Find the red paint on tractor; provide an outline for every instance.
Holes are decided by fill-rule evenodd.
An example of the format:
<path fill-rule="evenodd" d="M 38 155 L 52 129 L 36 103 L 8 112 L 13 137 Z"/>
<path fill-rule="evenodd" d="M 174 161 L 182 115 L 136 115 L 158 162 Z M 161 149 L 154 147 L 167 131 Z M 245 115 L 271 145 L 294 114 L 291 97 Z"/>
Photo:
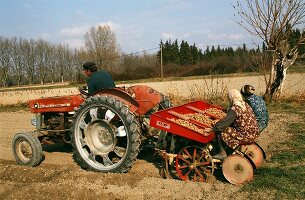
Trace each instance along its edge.
<path fill-rule="evenodd" d="M 184 114 L 193 114 L 197 112 L 205 110 L 209 108 L 216 108 L 220 110 L 224 110 L 221 107 L 214 105 L 208 103 L 204 101 L 195 101 L 183 105 L 174 107 L 164 110 L 156 112 L 151 115 L 150 121 L 150 125 L 155 128 L 186 138 L 203 143 L 208 143 L 215 138 L 215 132 L 202 134 L 191 129 L 174 122 L 170 119 L 182 119 Z M 189 119 L 191 123 L 203 129 L 208 126 L 197 121 Z"/>
<path fill-rule="evenodd" d="M 51 97 L 44 98 L 32 100 L 29 101 L 29 106 L 30 112 L 35 113 L 55 112 L 69 112 L 74 111 L 74 109 L 79 107 L 80 104 L 84 102 L 85 99 L 80 95 L 71 95 L 71 96 Z"/>
<path fill-rule="evenodd" d="M 163 100 L 163 95 L 158 92 L 152 88 L 142 85 L 135 85 L 137 86 L 132 86 L 126 89 L 127 92 L 138 102 L 139 106 L 138 110 L 136 111 L 139 115 L 143 115 L 148 112 L 148 111 L 154 107 Z"/>

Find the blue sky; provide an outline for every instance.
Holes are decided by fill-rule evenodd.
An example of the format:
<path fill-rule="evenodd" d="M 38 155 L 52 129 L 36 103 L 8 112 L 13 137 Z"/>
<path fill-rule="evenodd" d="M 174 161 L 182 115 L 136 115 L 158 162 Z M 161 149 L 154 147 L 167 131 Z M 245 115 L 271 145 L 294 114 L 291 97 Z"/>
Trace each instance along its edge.
<path fill-rule="evenodd" d="M 130 53 L 158 47 L 160 40 L 175 39 L 188 41 L 191 44 L 195 43 L 200 48 L 204 50 L 208 45 L 252 44 L 252 39 L 247 32 L 234 22 L 233 9 L 230 4 L 233 0 L 0 0 L 0 35 L 9 38 L 15 36 L 30 39 L 37 39 L 41 38 L 55 44 L 65 43 L 74 48 L 80 48 L 84 43 L 84 34 L 90 27 L 104 24 L 108 24 L 116 35 L 118 44 L 121 50 L 126 53 Z"/>

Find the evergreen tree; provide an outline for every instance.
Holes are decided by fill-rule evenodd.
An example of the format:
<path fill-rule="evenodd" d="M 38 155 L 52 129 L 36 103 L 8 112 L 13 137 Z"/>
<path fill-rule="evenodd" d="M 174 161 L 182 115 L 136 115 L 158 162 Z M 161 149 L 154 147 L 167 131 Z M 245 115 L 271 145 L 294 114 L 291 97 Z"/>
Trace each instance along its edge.
<path fill-rule="evenodd" d="M 182 40 L 180 47 L 180 64 L 183 65 L 190 65 L 192 62 L 192 55 L 189 45 L 186 41 Z"/>
<path fill-rule="evenodd" d="M 171 52 L 172 54 L 171 40 L 169 40 L 165 42 L 164 47 L 162 52 L 163 56 L 162 54 L 163 58 L 163 63 L 166 64 L 170 62 L 171 62 Z"/>
<path fill-rule="evenodd" d="M 176 64 L 179 64 L 180 62 L 179 47 L 177 40 L 177 38 L 174 43 L 172 45 L 172 62 Z"/>
<path fill-rule="evenodd" d="M 191 46 L 190 47 L 190 48 L 192 56 L 192 62 L 191 60 L 192 64 L 196 64 L 199 60 L 199 51 L 195 44 L 195 43 Z"/>

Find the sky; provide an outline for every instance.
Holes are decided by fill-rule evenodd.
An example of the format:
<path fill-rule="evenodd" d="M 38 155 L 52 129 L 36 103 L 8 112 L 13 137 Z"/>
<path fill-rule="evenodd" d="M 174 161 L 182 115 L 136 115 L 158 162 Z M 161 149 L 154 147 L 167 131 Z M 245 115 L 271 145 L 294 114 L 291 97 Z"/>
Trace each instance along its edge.
<path fill-rule="evenodd" d="M 53 44 L 67 44 L 73 48 L 81 48 L 84 44 L 84 35 L 92 26 L 105 25 L 109 25 L 116 36 L 118 45 L 122 52 L 129 53 L 158 48 L 161 40 L 165 41 L 170 39 L 173 41 L 177 39 L 179 43 L 183 40 L 191 44 L 195 43 L 198 48 L 205 50 L 208 45 L 222 45 L 222 47 L 231 46 L 234 48 L 238 44 L 242 45 L 244 43 L 251 46 L 253 39 L 247 32 L 235 22 L 234 11 L 231 5 L 233 0 L 0 0 L 0 35 L 6 38 L 19 37 L 26 39 L 43 39 Z"/>

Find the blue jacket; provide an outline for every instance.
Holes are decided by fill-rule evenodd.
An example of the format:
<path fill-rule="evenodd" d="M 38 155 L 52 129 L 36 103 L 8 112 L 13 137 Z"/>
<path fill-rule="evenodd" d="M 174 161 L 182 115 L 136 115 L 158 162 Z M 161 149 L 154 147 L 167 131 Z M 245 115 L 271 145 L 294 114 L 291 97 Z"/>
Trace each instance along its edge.
<path fill-rule="evenodd" d="M 87 81 L 88 91 L 88 96 L 90 96 L 95 92 L 102 89 L 114 88 L 115 86 L 115 84 L 110 74 L 106 71 L 96 71 L 91 75 Z"/>
<path fill-rule="evenodd" d="M 247 103 L 249 104 L 253 111 L 256 117 L 258 124 L 260 132 L 268 126 L 269 117 L 267 109 L 265 102 L 262 97 L 258 96 L 254 94 L 252 95 L 247 97 Z"/>

